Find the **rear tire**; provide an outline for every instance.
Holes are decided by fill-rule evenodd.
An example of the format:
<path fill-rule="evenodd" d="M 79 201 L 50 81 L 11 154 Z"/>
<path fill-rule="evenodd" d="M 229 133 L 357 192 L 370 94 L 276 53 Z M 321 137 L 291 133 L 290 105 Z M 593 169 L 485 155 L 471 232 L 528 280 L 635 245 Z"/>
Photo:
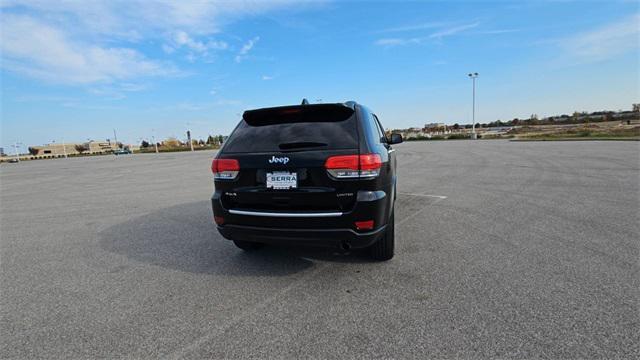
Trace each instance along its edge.
<path fill-rule="evenodd" d="M 263 247 L 265 245 L 261 243 L 252 242 L 237 240 L 233 240 L 235 246 L 243 250 L 248 252 L 257 250 Z"/>
<path fill-rule="evenodd" d="M 371 246 L 371 255 L 373 259 L 381 261 L 386 261 L 392 259 L 394 255 L 395 236 L 394 225 L 394 212 L 392 212 L 383 236 L 375 243 Z"/>

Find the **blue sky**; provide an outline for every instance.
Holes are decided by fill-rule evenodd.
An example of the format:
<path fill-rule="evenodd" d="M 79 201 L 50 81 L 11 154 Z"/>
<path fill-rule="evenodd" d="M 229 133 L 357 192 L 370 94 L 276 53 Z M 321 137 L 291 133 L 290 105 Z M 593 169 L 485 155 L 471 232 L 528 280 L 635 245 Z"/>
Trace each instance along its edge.
<path fill-rule="evenodd" d="M 405 2 L 325 1 L 321 2 L 257 1 L 216 2 L 120 1 L 62 2 L 47 1 L 27 2 L 1 0 L 1 70 L 1 142 L 6 151 L 15 140 L 26 146 L 59 141 L 73 142 L 111 138 L 116 127 L 119 140 L 136 144 L 143 138 L 183 137 L 188 127 L 197 139 L 212 134 L 229 134 L 245 109 L 299 103 L 304 96 L 311 101 L 333 102 L 355 100 L 373 108 L 387 128 L 418 126 L 431 122 L 468 123 L 471 117 L 471 83 L 465 74 L 478 71 L 477 119 L 481 122 L 583 111 L 629 109 L 632 103 L 640 101 L 639 77 L 640 9 L 637 1 L 597 1 Z"/>

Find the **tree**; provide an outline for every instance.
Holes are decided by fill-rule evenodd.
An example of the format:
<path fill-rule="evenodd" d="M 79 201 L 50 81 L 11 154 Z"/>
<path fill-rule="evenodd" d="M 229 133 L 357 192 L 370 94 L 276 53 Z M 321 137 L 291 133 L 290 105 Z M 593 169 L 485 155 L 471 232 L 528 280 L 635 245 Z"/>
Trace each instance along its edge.
<path fill-rule="evenodd" d="M 85 151 L 89 149 L 88 148 L 85 144 L 77 144 L 73 146 L 77 152 L 81 154 Z"/>
<path fill-rule="evenodd" d="M 143 148 L 147 148 L 151 145 L 145 140 L 143 140 L 141 144 L 141 147 Z"/>
<path fill-rule="evenodd" d="M 222 135 L 218 135 L 218 144 L 222 144 L 224 139 L 223 140 L 223 136 Z"/>
<path fill-rule="evenodd" d="M 201 139 L 198 141 L 198 145 L 203 146 L 205 145 L 205 141 Z"/>
<path fill-rule="evenodd" d="M 39 149 L 33 147 L 29 147 L 28 150 L 30 154 L 36 156 L 34 155 L 38 155 Z"/>
<path fill-rule="evenodd" d="M 209 135 L 207 139 L 206 144 L 211 145 L 215 144 L 215 140 L 214 140 L 213 136 Z"/>
<path fill-rule="evenodd" d="M 573 116 L 572 114 L 573 121 L 577 123 L 579 120 L 581 114 L 577 111 L 574 111 Z"/>
<path fill-rule="evenodd" d="M 453 126 L 454 131 L 455 130 L 459 130 L 460 129 L 460 125 L 457 123 L 456 122 Z"/>
<path fill-rule="evenodd" d="M 163 143 L 165 146 L 172 147 L 177 147 L 181 145 L 180 141 L 178 140 L 174 137 L 169 137 L 171 138 L 167 138 Z"/>

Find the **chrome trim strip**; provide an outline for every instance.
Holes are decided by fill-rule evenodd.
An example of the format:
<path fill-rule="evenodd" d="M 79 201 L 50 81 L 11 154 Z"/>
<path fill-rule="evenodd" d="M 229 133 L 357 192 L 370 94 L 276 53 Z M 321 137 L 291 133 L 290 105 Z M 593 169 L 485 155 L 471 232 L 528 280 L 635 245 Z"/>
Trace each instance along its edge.
<path fill-rule="evenodd" d="M 317 217 L 336 217 L 344 215 L 342 212 L 337 212 L 315 213 L 301 213 L 267 212 L 248 211 L 240 210 L 236 210 L 230 209 L 229 212 L 236 215 L 260 216 L 265 217 L 289 217 L 294 218 Z"/>
<path fill-rule="evenodd" d="M 395 149 L 392 149 L 388 150 L 388 153 L 391 153 L 397 151 Z"/>

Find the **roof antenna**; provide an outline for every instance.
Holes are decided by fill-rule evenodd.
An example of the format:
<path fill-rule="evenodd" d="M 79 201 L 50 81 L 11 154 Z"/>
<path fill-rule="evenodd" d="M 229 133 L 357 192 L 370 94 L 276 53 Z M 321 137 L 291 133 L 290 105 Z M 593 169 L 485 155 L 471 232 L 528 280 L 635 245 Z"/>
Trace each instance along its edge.
<path fill-rule="evenodd" d="M 307 99 L 305 98 L 303 98 L 301 105 L 309 105 L 309 103 Z"/>

